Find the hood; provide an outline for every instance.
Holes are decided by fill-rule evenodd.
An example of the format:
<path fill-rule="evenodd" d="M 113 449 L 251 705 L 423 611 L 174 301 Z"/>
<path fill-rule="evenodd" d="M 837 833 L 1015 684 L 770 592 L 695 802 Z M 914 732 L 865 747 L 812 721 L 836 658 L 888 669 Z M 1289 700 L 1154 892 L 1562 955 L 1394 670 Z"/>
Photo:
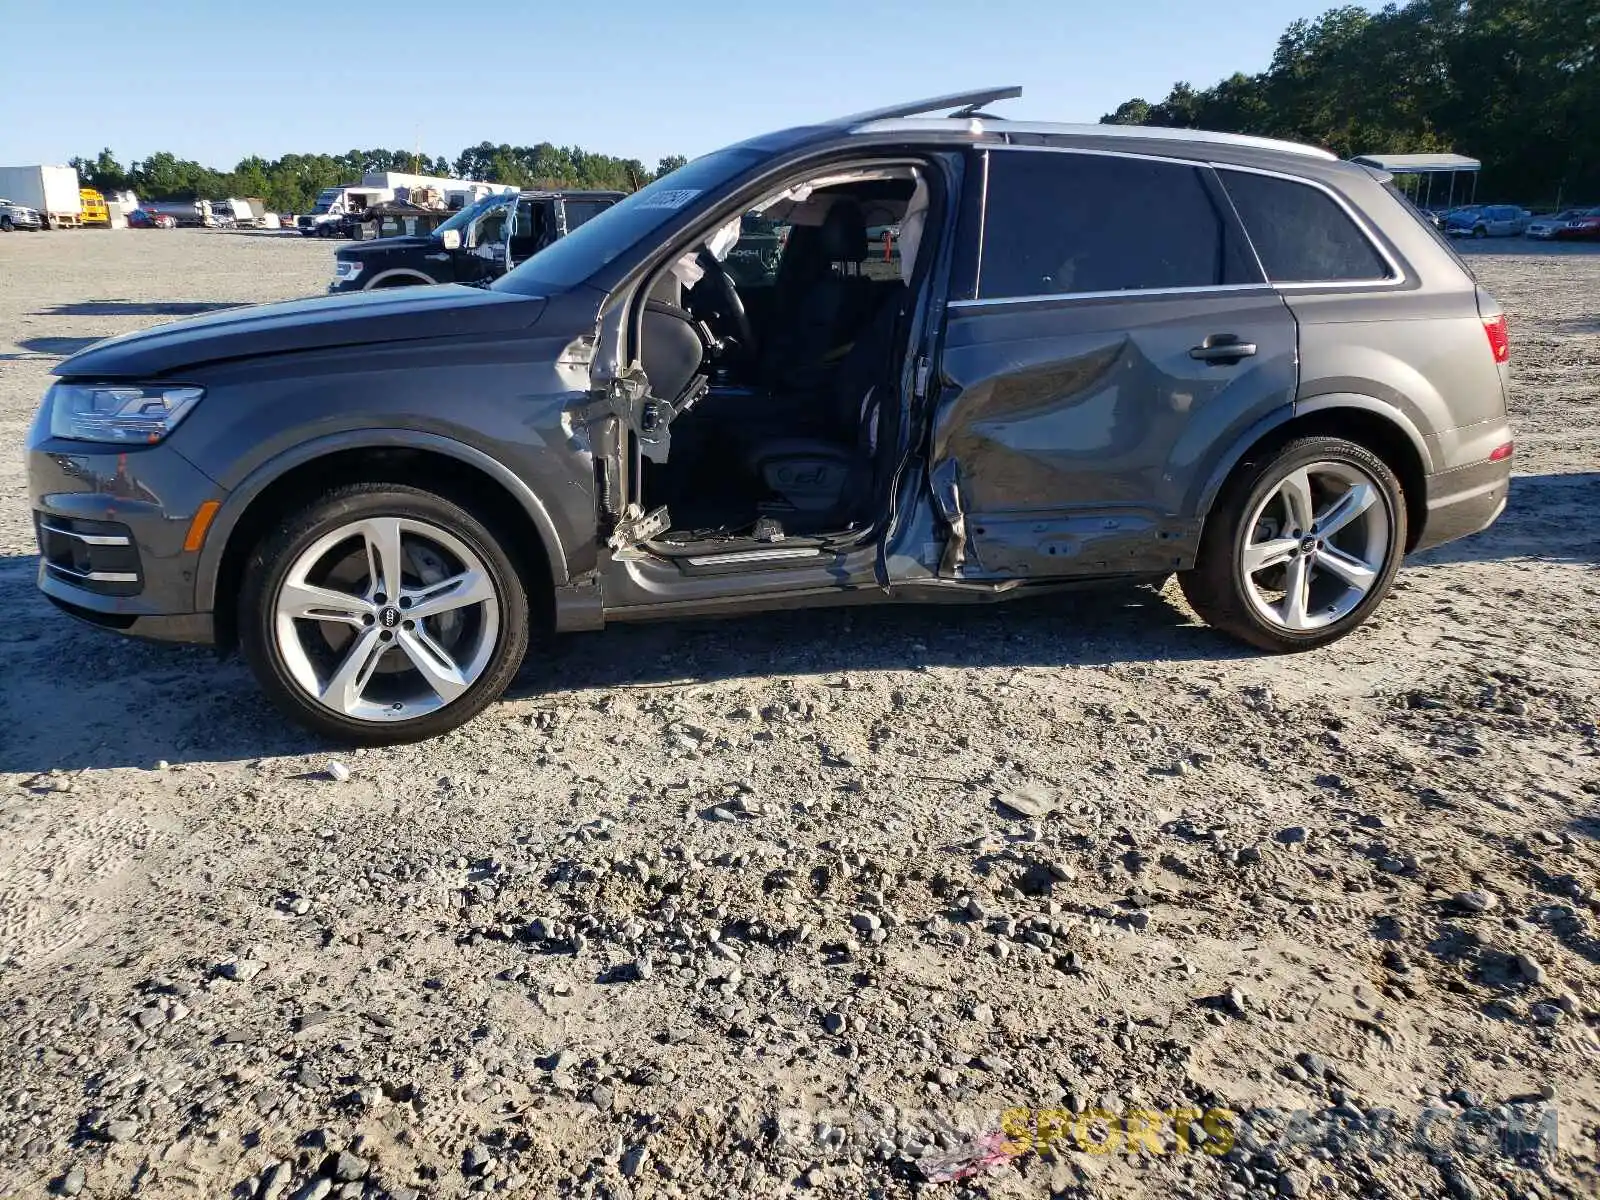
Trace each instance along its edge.
<path fill-rule="evenodd" d="M 543 298 L 450 285 L 437 287 L 388 289 L 234 309 L 101 341 L 62 361 L 53 372 L 59 376 L 107 378 L 157 377 L 208 362 L 339 347 L 511 332 L 532 326 L 545 305 Z"/>
<path fill-rule="evenodd" d="M 400 235 L 353 243 L 338 248 L 335 252 L 335 259 L 365 261 L 404 253 L 408 255 L 434 248 L 443 249 L 437 241 L 427 236 L 413 235 Z"/>

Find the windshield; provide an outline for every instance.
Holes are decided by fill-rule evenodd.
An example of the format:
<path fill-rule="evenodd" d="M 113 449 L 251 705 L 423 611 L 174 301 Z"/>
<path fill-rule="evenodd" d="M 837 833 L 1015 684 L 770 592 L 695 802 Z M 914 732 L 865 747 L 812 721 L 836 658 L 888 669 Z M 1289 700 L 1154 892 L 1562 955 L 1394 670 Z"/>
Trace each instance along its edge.
<path fill-rule="evenodd" d="M 471 205 L 463 208 L 433 230 L 433 236 L 437 239 L 443 232 L 451 230 L 460 231 L 464 241 L 466 227 L 486 210 L 494 205 L 505 201 L 507 197 L 499 195 L 489 195 Z"/>
<path fill-rule="evenodd" d="M 767 152 L 752 148 L 732 148 L 699 158 L 622 200 L 536 254 L 491 286 L 495 289 L 537 295 L 570 287 L 587 279 L 630 248 L 645 240 L 706 193 L 714 191 L 751 165 L 767 157 Z"/>
<path fill-rule="evenodd" d="M 339 197 L 340 193 L 337 189 L 330 189 L 319 193 L 313 209 L 314 213 L 327 213 Z"/>

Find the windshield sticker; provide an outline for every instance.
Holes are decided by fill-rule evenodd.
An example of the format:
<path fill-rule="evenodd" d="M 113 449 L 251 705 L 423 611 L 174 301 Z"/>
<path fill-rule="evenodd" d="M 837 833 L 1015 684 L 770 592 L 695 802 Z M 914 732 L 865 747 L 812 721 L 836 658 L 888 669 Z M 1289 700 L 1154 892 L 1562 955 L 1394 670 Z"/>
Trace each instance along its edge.
<path fill-rule="evenodd" d="M 648 197 L 642 198 L 637 207 L 643 209 L 662 209 L 675 210 L 681 208 L 700 194 L 703 189 L 669 189 Z"/>

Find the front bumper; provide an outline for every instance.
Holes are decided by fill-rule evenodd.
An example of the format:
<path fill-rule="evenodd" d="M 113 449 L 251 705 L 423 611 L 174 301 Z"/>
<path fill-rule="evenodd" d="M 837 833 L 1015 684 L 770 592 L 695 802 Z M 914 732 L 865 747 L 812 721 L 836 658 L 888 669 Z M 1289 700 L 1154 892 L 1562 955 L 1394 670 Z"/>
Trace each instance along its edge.
<path fill-rule="evenodd" d="M 15 229 L 24 230 L 38 230 L 42 227 L 43 221 L 41 215 L 31 210 L 11 210 L 0 215 L 9 217 Z"/>
<path fill-rule="evenodd" d="M 120 449 L 49 438 L 39 426 L 30 434 L 26 453 L 30 500 L 41 552 L 36 585 L 57 607 L 98 626 L 157 640 L 210 643 L 213 639 L 211 614 L 195 611 L 199 551 L 184 548 L 194 518 L 206 501 L 222 502 L 227 493 L 175 451 L 165 446 Z"/>

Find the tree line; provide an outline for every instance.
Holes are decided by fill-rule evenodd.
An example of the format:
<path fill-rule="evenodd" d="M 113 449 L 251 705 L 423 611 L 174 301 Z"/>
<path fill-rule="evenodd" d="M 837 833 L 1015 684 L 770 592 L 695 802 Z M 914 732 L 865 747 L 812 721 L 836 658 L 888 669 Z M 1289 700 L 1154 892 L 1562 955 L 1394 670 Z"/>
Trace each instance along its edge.
<path fill-rule="evenodd" d="M 1360 154 L 1455 151 L 1483 161 L 1479 197 L 1527 203 L 1600 202 L 1600 3 L 1595 0 L 1411 0 L 1374 12 L 1355 6 L 1335 8 L 1312 20 L 1297 20 L 1282 34 L 1268 69 L 1256 75 L 1239 73 L 1201 90 L 1181 81 L 1158 103 L 1132 98 L 1102 122 L 1198 128 L 1279 137 L 1320 145 L 1345 158 Z"/>
<path fill-rule="evenodd" d="M 685 163 L 683 156 L 662 157 L 652 173 L 642 162 L 546 143 L 525 147 L 484 142 L 462 151 L 454 160 L 394 150 L 352 150 L 342 155 L 288 154 L 271 161 L 255 155 L 241 160 L 233 169 L 223 172 L 163 151 L 123 166 L 108 147 L 93 159 L 73 158 L 82 186 L 105 192 L 131 190 L 143 199 L 172 200 L 254 197 L 263 199 L 273 212 L 308 212 L 321 189 L 359 181 L 365 172 L 385 170 L 535 187 L 598 188 L 631 191 Z"/>

